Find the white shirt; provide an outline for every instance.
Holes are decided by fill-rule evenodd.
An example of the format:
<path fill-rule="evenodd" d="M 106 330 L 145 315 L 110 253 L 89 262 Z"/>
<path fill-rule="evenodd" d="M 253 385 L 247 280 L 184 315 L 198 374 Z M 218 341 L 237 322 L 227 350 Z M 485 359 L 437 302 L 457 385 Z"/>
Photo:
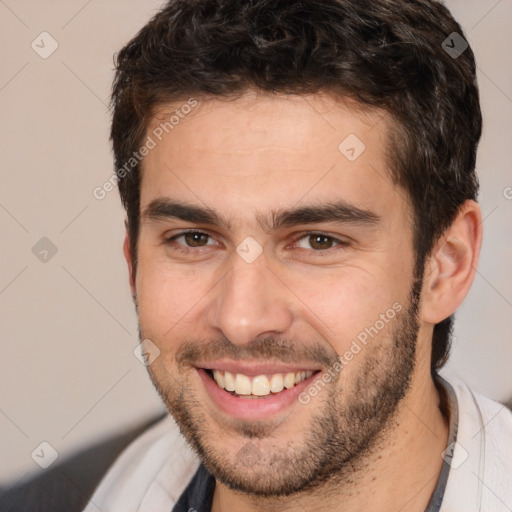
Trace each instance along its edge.
<path fill-rule="evenodd" d="M 451 465 L 440 512 L 512 512 L 512 413 L 502 405 L 472 391 L 466 384 L 455 378 L 449 378 L 449 382 L 454 390 L 458 405 L 458 430 L 456 443 L 447 450 L 453 449 Z M 199 459 L 185 441 L 171 416 L 167 416 L 136 439 L 119 456 L 98 486 L 83 512 L 170 512 L 194 475 L 200 463 Z"/>

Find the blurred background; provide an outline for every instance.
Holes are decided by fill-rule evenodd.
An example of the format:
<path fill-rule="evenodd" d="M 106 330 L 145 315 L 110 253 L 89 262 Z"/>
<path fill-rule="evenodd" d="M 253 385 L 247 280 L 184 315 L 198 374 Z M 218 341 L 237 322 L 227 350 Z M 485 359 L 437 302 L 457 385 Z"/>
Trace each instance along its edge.
<path fill-rule="evenodd" d="M 122 249 L 124 212 L 115 188 L 99 201 L 92 192 L 111 176 L 113 169 L 108 137 L 110 117 L 107 106 L 113 74 L 113 56 L 163 4 L 157 0 L 0 0 L 0 137 L 1 143 L 0 225 L 2 230 L 0 289 L 1 340 L 0 379 L 0 483 L 20 481 L 41 470 L 32 456 L 47 441 L 61 458 L 164 410 L 141 362 L 133 354 L 138 343 L 137 326 Z M 456 374 L 480 392 L 504 403 L 512 398 L 512 189 L 512 0 L 451 0 L 446 3 L 461 24 L 477 58 L 485 128 L 477 162 L 481 185 L 480 199 L 484 220 L 484 244 L 474 286 L 457 315 L 453 354 L 444 374 Z"/>

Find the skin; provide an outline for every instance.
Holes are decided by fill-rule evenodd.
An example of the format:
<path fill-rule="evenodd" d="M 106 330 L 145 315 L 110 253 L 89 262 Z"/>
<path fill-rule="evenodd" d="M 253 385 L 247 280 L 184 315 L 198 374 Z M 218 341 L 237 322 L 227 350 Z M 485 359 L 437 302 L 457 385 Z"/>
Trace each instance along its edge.
<path fill-rule="evenodd" d="M 441 470 L 449 425 L 439 409 L 440 398 L 429 371 L 433 325 L 453 313 L 466 296 L 474 276 L 481 240 L 481 217 L 478 204 L 467 200 L 450 228 L 440 238 L 425 265 L 420 304 L 417 315 L 416 350 L 408 354 L 415 366 L 403 387 L 404 397 L 384 395 L 383 404 L 390 406 L 389 415 L 373 423 L 383 423 L 364 444 L 360 438 L 361 426 L 354 426 L 348 411 L 382 392 L 385 377 L 405 371 L 392 348 L 400 325 L 407 320 L 415 257 L 412 241 L 412 210 L 404 191 L 392 184 L 385 156 L 387 131 L 392 121 L 381 112 L 364 110 L 349 102 L 318 94 L 302 97 L 267 96 L 250 92 L 233 101 L 204 100 L 155 146 L 144 159 L 141 186 L 141 219 L 136 277 L 129 280 L 137 302 L 141 335 L 157 345 L 161 354 L 149 367 L 151 378 L 191 444 L 208 446 L 209 470 L 217 477 L 213 512 L 270 510 L 395 510 L 424 511 Z M 207 393 L 191 359 L 183 356 L 188 345 L 200 353 L 219 354 L 221 347 L 244 360 L 278 361 L 280 357 L 327 371 L 329 361 L 347 351 L 358 334 L 375 323 L 395 302 L 403 306 L 403 315 L 388 323 L 307 406 L 296 402 L 270 419 L 251 421 L 235 419 L 221 411 Z M 287 497 L 246 492 L 257 483 L 278 493 L 278 486 L 300 473 L 306 441 L 324 442 L 317 419 L 334 414 L 342 431 L 337 448 L 346 460 L 331 478 Z M 376 215 L 378 223 L 320 222 L 273 228 L 258 222 L 273 212 L 311 205 L 323 205 L 341 200 Z M 152 202 L 163 199 L 214 210 L 231 224 L 227 226 L 144 215 Z M 338 151 L 338 146 L 349 134 L 356 134 L 367 148 L 353 163 Z M 235 250 L 250 235 L 262 248 L 261 256 L 248 264 Z M 170 238 L 192 228 L 208 235 L 198 247 L 186 247 L 191 238 Z M 181 103 L 164 105 L 147 129 L 149 134 L 164 117 Z M 323 238 L 319 249 L 307 236 L 311 231 L 324 233 L 346 244 Z M 263 339 L 281 340 L 281 352 L 261 351 Z M 127 234 L 124 250 L 131 277 L 133 266 Z M 215 460 L 224 472 L 215 473 Z M 328 358 L 321 363 L 318 349 Z"/>

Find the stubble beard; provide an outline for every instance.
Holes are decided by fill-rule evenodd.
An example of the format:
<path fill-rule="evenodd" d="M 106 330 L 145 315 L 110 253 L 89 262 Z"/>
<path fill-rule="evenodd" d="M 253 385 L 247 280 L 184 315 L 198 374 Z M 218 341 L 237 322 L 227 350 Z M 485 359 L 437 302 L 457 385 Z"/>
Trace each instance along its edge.
<path fill-rule="evenodd" d="M 310 403 L 318 401 L 317 411 L 303 428 L 304 436 L 302 440 L 292 440 L 285 447 L 273 433 L 279 428 L 278 424 L 235 421 L 230 426 L 245 441 L 234 457 L 229 451 L 229 446 L 220 446 L 215 431 L 209 424 L 212 420 L 195 395 L 182 380 L 159 367 L 147 367 L 153 383 L 184 436 L 210 473 L 220 482 L 232 489 L 255 497 L 270 498 L 290 496 L 300 492 L 331 488 L 354 479 L 375 447 L 383 443 L 393 429 L 393 419 L 410 386 L 415 367 L 416 341 L 419 329 L 418 314 L 422 280 L 416 279 L 411 289 L 408 306 L 395 316 L 389 338 L 371 341 L 357 357 L 366 358 L 352 381 L 343 387 L 343 378 L 326 386 Z M 270 339 L 262 351 L 272 352 Z M 290 343 L 288 350 L 292 354 L 295 346 Z M 283 353 L 282 345 L 278 353 Z"/>

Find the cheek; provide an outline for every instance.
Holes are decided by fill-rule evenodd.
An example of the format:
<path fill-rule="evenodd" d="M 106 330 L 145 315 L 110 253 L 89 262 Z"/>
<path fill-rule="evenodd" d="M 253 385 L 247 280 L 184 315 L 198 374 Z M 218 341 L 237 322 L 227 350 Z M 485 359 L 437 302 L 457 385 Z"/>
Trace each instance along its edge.
<path fill-rule="evenodd" d="M 295 279 L 294 290 L 303 301 L 302 315 L 324 338 L 339 354 L 345 352 L 358 337 L 364 340 L 369 331 L 375 334 L 375 326 L 380 334 L 386 334 L 392 324 L 397 310 L 405 306 L 408 290 L 400 280 L 383 274 L 371 273 L 361 269 L 352 268 L 340 270 L 330 275 L 318 276 L 314 279 Z M 384 321 L 380 318 L 384 314 Z"/>
<path fill-rule="evenodd" d="M 172 265 L 167 261 L 154 256 L 147 258 L 141 253 L 137 273 L 137 297 L 139 309 L 139 319 L 141 327 L 147 335 L 161 341 L 179 336 L 186 330 L 190 332 L 189 325 L 197 320 L 197 315 L 208 293 L 212 286 L 205 275 L 200 276 L 181 265 Z"/>

